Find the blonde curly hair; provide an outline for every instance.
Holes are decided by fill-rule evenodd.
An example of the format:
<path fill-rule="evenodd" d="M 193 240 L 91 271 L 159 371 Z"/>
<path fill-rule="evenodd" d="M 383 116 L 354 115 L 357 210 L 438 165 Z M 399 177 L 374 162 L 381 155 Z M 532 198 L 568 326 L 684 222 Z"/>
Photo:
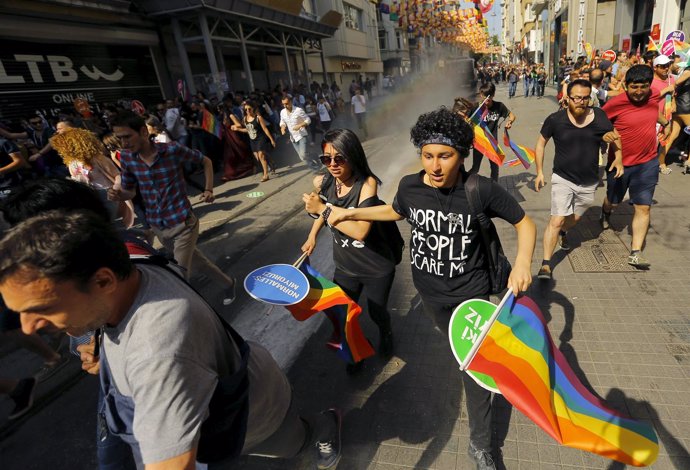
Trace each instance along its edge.
<path fill-rule="evenodd" d="M 51 145 L 59 154 L 65 164 L 69 166 L 72 162 L 82 163 L 91 166 L 94 159 L 105 154 L 105 147 L 95 134 L 85 129 L 74 128 L 60 134 L 56 134 L 50 138 Z"/>

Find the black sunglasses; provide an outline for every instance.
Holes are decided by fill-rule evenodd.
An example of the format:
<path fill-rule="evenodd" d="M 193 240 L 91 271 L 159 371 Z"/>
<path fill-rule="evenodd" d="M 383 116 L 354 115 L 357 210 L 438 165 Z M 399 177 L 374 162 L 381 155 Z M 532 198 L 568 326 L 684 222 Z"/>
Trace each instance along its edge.
<path fill-rule="evenodd" d="M 336 165 L 341 166 L 347 163 L 348 161 L 346 158 L 340 155 L 335 155 L 337 156 L 332 157 L 329 155 L 323 155 L 319 156 L 319 158 L 323 165 L 328 166 L 332 163 L 333 161 Z"/>

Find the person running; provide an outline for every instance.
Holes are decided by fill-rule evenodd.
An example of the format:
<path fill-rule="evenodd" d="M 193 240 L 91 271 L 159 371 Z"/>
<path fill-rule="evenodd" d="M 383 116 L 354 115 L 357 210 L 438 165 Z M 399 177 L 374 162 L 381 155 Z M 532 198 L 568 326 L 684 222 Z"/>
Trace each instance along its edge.
<path fill-rule="evenodd" d="M 667 149 L 670 149 L 680 134 L 681 130 L 690 128 L 690 70 L 686 70 L 678 76 L 676 83 L 675 97 L 676 103 L 676 110 L 673 116 L 672 130 L 670 136 L 667 141 Z M 684 173 L 688 174 L 690 166 L 690 162 L 687 158 L 683 161 L 684 167 Z"/>
<path fill-rule="evenodd" d="M 289 381 L 268 351 L 256 343 L 244 341 L 173 269 L 153 260 L 133 262 L 118 235 L 109 223 L 94 213 L 82 210 L 69 213 L 53 211 L 30 218 L 13 228 L 0 243 L 0 292 L 9 308 L 19 313 L 23 331 L 28 335 L 47 325 L 76 337 L 94 329 L 101 329 L 99 348 L 94 344 L 80 349 L 83 370 L 90 372 L 98 368 L 104 393 L 108 431 L 122 437 L 132 448 L 138 468 L 193 469 L 196 461 L 215 463 L 241 455 L 256 455 L 291 458 L 308 449 L 316 454 L 317 466 L 322 469 L 335 467 L 340 457 L 341 412 L 331 409 L 307 418 L 297 415 Z"/>
<path fill-rule="evenodd" d="M 276 144 L 265 120 L 258 111 L 258 104 L 254 101 L 249 100 L 243 103 L 244 113 L 243 126 L 239 126 L 233 125 L 230 130 L 243 132 L 247 133 L 250 139 L 251 149 L 256 160 L 260 163 L 263 173 L 261 182 L 265 182 L 269 180 L 269 164 L 270 158 L 268 153 L 271 147 L 275 148 Z"/>
<path fill-rule="evenodd" d="M 284 135 L 289 131 L 290 140 L 301 161 L 303 161 L 312 171 L 320 171 L 320 165 L 310 157 L 307 150 L 308 127 L 311 122 L 311 120 L 302 108 L 294 106 L 290 96 L 284 96 L 281 101 L 283 108 L 280 113 L 280 122 L 281 134 Z"/>
<path fill-rule="evenodd" d="M 601 109 L 588 107 L 591 97 L 592 86 L 587 80 L 578 79 L 571 82 L 567 88 L 568 108 L 549 115 L 544 122 L 535 147 L 535 156 L 536 170 L 535 189 L 538 193 L 546 183 L 543 172 L 544 150 L 549 140 L 553 137 L 555 146 L 551 192 L 551 216 L 543 234 L 543 260 L 538 275 L 539 279 L 548 280 L 552 278 L 551 258 L 558 241 L 562 250 L 569 251 L 570 247 L 567 237 L 567 231 L 578 223 L 584 213 L 594 200 L 594 195 L 599 182 L 599 155 L 601 144 L 607 139 L 615 140 L 615 158 L 608 171 L 615 171 L 614 178 L 620 178 L 624 172 L 619 138 L 613 131 L 614 127 Z"/>
<path fill-rule="evenodd" d="M 351 99 L 351 113 L 355 118 L 357 122 L 358 127 L 362 132 L 362 134 L 365 140 L 367 139 L 368 135 L 366 119 L 367 105 L 367 100 L 363 94 L 361 88 L 355 88 L 355 93 Z"/>
<path fill-rule="evenodd" d="M 516 119 L 515 115 L 502 102 L 494 101 L 496 89 L 494 83 L 487 83 L 479 88 L 480 98 L 485 104 L 487 112 L 484 119 L 488 128 L 494 137 L 498 139 L 498 132 L 499 120 L 505 119 L 505 128 L 509 130 Z M 484 158 L 483 154 L 475 148 L 473 151 L 473 161 L 470 173 L 478 173 Z M 489 159 L 491 179 L 497 182 L 499 175 L 499 166 Z"/>
<path fill-rule="evenodd" d="M 213 170 L 211 160 L 199 152 L 188 148 L 178 143 L 157 144 L 150 141 L 144 119 L 131 112 L 122 112 L 113 119 L 113 131 L 124 146 L 120 154 L 121 162 L 121 185 L 108 189 L 108 199 L 118 201 L 124 201 L 134 199 L 137 187 L 142 196 L 146 220 L 167 251 L 173 255 L 178 264 L 184 268 L 187 277 L 191 276 L 192 262 L 224 288 L 223 305 L 229 305 L 234 301 L 236 294 L 236 280 L 226 275 L 196 247 L 199 234 L 199 221 L 192 209 L 182 174 L 182 166 L 186 161 L 203 165 L 205 177 L 205 189 L 199 199 L 207 203 L 213 202 Z"/>
<path fill-rule="evenodd" d="M 671 66 L 673 61 L 666 55 L 661 54 L 654 59 L 653 64 L 654 76 L 651 86 L 652 90 L 657 92 L 662 98 L 659 104 L 659 112 L 669 121 L 673 121 L 672 110 L 676 106 L 674 97 L 675 83 L 675 79 L 670 73 Z M 667 151 L 671 148 L 668 141 L 660 141 L 659 155 L 658 155 L 660 167 L 659 170 L 661 174 L 666 175 L 671 173 L 672 169 L 666 165 L 665 160 Z M 666 108 L 666 101 L 670 101 L 670 106 Z"/>
<path fill-rule="evenodd" d="M 449 320 L 454 309 L 465 300 L 476 298 L 488 300 L 490 291 L 488 260 L 481 241 L 480 226 L 469 207 L 464 186 L 469 174 L 462 168 L 473 142 L 473 128 L 457 114 L 444 107 L 421 115 L 411 130 L 411 141 L 421 154 L 422 171 L 402 178 L 392 205 L 350 209 L 332 207 L 326 221 L 336 228 L 347 221 L 397 221 L 406 219 L 411 226 L 410 252 L 413 282 L 421 298 L 424 310 L 447 340 Z M 515 227 L 517 234 L 517 255 L 506 286 L 516 294 L 527 290 L 532 281 L 530 269 L 536 238 L 536 227 L 515 199 L 501 186 L 489 179 L 477 176 L 483 213 L 506 220 Z M 479 386 L 467 373 L 462 373 L 462 380 L 464 385 L 470 433 L 469 455 L 475 460 L 478 470 L 496 469 L 491 454 L 491 392 Z"/>
<path fill-rule="evenodd" d="M 356 303 L 364 292 L 367 298 L 367 308 L 370 316 L 379 329 L 379 354 L 386 359 L 393 354 L 393 339 L 390 314 L 386 307 L 395 274 L 395 255 L 381 223 L 352 221 L 339 224 L 337 228 L 330 226 L 333 237 L 333 255 L 335 263 L 334 283 L 340 286 Z M 354 132 L 348 129 L 332 129 L 325 134 L 322 143 L 323 156 L 319 157 L 328 170 L 327 175 L 319 175 L 314 178 L 315 191 L 302 196 L 309 214 L 321 214 L 314 222 L 306 241 L 302 247 L 303 252 L 311 254 L 315 248 L 319 231 L 325 226 L 329 207 L 333 206 L 346 208 L 369 207 L 381 204 L 376 192 L 381 181 L 370 169 L 360 141 Z M 348 374 L 361 370 L 362 361 L 347 367 Z"/>
<path fill-rule="evenodd" d="M 664 129 L 664 139 L 670 134 L 670 122 L 660 115 L 658 105 L 662 97 L 652 90 L 653 71 L 648 65 L 638 64 L 628 70 L 625 77 L 625 93 L 610 99 L 602 108 L 620 136 L 622 145 L 625 174 L 620 178 L 616 178 L 613 171 L 607 171 L 607 191 L 600 218 L 603 229 L 609 229 L 611 213 L 623 199 L 627 191 L 634 208 L 634 213 L 631 226 L 632 230 L 631 252 L 627 260 L 628 264 L 641 269 L 650 268 L 650 263 L 641 253 L 649 226 L 651 206 L 655 189 L 659 176 L 659 161 L 657 157 L 657 143 L 656 123 L 660 123 Z"/>

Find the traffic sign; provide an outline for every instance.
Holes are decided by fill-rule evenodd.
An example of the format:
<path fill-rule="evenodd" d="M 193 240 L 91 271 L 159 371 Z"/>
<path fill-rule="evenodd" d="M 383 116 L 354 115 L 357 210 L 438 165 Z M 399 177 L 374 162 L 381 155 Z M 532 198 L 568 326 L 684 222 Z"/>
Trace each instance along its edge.
<path fill-rule="evenodd" d="M 132 100 L 131 103 L 131 111 L 132 111 L 138 115 L 143 115 L 146 111 L 144 106 L 142 102 L 137 100 Z"/>
<path fill-rule="evenodd" d="M 611 50 L 606 50 L 606 51 L 602 53 L 602 60 L 606 60 L 612 62 L 612 63 L 616 61 L 617 55 L 615 51 Z"/>

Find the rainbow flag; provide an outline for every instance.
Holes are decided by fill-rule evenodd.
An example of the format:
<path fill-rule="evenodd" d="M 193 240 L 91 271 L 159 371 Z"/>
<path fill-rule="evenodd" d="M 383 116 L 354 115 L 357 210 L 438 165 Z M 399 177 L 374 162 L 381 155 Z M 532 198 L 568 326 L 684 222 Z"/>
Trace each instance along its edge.
<path fill-rule="evenodd" d="M 364 335 L 359 324 L 358 318 L 362 310 L 360 306 L 346 295 L 340 287 L 324 277 L 306 261 L 299 267 L 309 280 L 310 290 L 305 299 L 294 305 L 286 306 L 296 320 L 303 321 L 322 311 L 333 324 L 333 333 L 326 345 L 335 350 L 338 356 L 345 361 L 352 364 L 374 355 L 373 347 Z"/>
<path fill-rule="evenodd" d="M 686 42 L 682 42 L 675 39 L 673 40 L 675 52 L 680 55 L 684 56 L 686 60 L 690 57 L 690 44 Z"/>
<path fill-rule="evenodd" d="M 220 139 L 222 138 L 221 123 L 214 115 L 204 108 L 203 111 L 201 126 L 205 131 L 215 136 Z"/>
<path fill-rule="evenodd" d="M 509 136 L 508 129 L 504 129 L 504 145 L 510 148 L 516 156 L 520 163 L 527 169 L 531 166 L 529 165 L 534 162 L 535 158 L 535 152 L 531 149 L 517 144 L 511 140 Z M 513 159 L 507 163 L 508 166 L 512 166 Z"/>
<path fill-rule="evenodd" d="M 534 301 L 524 296 L 517 300 L 509 293 L 494 321 L 487 322 L 490 326 L 474 357 L 469 360 L 468 368 L 491 376 L 505 398 L 558 442 L 566 446 L 584 450 L 634 466 L 648 466 L 656 460 L 658 452 L 658 439 L 651 425 L 631 419 L 608 407 L 604 402 L 583 386 L 560 351 L 554 344 L 542 314 Z"/>
<path fill-rule="evenodd" d="M 647 51 L 659 51 L 659 49 L 655 42 L 653 41 L 651 37 L 649 37 L 649 41 L 647 47 Z"/>
<path fill-rule="evenodd" d="M 505 157 L 503 150 L 500 147 L 496 139 L 489 130 L 484 121 L 480 121 L 479 123 L 474 125 L 474 139 L 473 144 L 474 148 L 478 150 L 485 156 L 498 165 L 502 167 Z"/>

